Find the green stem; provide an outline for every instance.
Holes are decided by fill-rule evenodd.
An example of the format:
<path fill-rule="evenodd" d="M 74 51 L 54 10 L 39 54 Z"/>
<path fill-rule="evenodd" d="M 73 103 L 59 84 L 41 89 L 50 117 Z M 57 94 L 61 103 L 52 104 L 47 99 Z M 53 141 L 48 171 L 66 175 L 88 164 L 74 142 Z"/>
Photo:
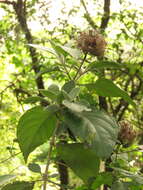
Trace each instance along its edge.
<path fill-rule="evenodd" d="M 70 80 L 72 80 L 71 76 L 70 76 L 69 72 L 65 63 L 65 61 L 61 60 L 61 62 L 65 71 L 65 72 Z"/>
<path fill-rule="evenodd" d="M 43 186 L 43 190 L 46 190 L 47 183 L 48 179 L 48 175 L 49 167 L 50 164 L 52 151 L 55 144 L 55 140 L 56 132 L 58 127 L 58 123 L 53 133 L 53 135 L 50 142 L 50 146 L 49 151 L 47 157 L 47 162 L 44 174 L 43 175 L 43 179 L 44 183 Z"/>
<path fill-rule="evenodd" d="M 86 59 L 88 53 L 85 53 L 84 57 L 75 75 L 74 80 L 77 80 L 77 77 L 80 72 L 83 65 Z M 82 75 L 81 73 L 80 76 Z M 79 78 L 79 77 L 78 76 L 78 78 Z"/>

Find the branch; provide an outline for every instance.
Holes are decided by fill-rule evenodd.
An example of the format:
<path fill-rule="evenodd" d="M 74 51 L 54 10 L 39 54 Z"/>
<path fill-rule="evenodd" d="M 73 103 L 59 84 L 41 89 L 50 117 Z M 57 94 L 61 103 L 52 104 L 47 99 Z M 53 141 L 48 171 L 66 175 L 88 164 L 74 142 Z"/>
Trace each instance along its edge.
<path fill-rule="evenodd" d="M 129 104 L 123 100 L 121 98 L 122 102 L 122 105 L 120 101 L 121 106 L 123 106 L 123 110 L 122 108 L 121 112 L 118 117 L 118 121 L 120 121 L 121 120 L 124 113 L 128 107 Z M 132 89 L 131 96 L 130 95 L 131 99 L 135 98 L 137 94 L 138 94 L 141 89 L 142 85 L 142 79 L 141 81 L 140 79 L 139 84 L 136 89 L 137 90 Z"/>
<path fill-rule="evenodd" d="M 93 20 L 88 11 L 85 3 L 84 0 L 82 0 L 80 1 L 83 6 L 85 10 L 86 14 L 84 15 L 86 19 L 90 25 L 94 30 L 98 28 L 98 27 Z"/>
<path fill-rule="evenodd" d="M 108 24 L 110 17 L 110 0 L 104 0 L 104 12 L 101 22 L 100 28 L 103 32 L 105 30 Z"/>
<path fill-rule="evenodd" d="M 17 2 L 5 0 L 0 0 L 0 3 L 4 3 L 9 5 L 13 5 Z"/>
<path fill-rule="evenodd" d="M 21 153 L 22 152 L 17 152 L 19 153 L 16 153 L 5 159 L 1 161 L 0 160 L 0 164 L 1 164 L 11 159 Z"/>

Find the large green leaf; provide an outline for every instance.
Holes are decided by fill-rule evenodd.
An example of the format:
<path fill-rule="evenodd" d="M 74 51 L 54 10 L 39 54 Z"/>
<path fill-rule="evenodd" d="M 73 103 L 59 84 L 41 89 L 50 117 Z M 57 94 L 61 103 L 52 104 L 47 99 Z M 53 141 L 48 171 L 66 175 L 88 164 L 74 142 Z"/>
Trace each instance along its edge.
<path fill-rule="evenodd" d="M 68 166 L 74 171 L 76 175 L 80 177 L 84 182 L 88 182 L 89 178 L 96 177 L 97 174 L 99 170 L 100 161 L 95 152 L 90 149 L 83 144 L 81 143 L 74 143 L 72 144 L 59 144 L 57 147 L 58 152 L 61 159 L 63 159 Z"/>
<path fill-rule="evenodd" d="M 102 172 L 104 173 L 99 173 L 99 174 L 94 181 L 92 185 L 92 189 L 96 189 L 100 187 L 100 186 L 104 184 L 109 185 L 111 186 L 113 181 L 113 177 L 111 173 L 109 172 Z"/>
<path fill-rule="evenodd" d="M 3 175 L 1 176 L 0 177 L 0 185 L 2 185 L 8 182 L 16 177 L 16 175 Z"/>
<path fill-rule="evenodd" d="M 32 190 L 34 186 L 34 182 L 28 182 L 22 181 L 18 181 L 11 184 L 8 184 L 1 189 L 2 190 Z"/>
<path fill-rule="evenodd" d="M 109 157 L 112 151 L 117 140 L 118 132 L 118 126 L 114 119 L 103 112 L 98 110 L 95 110 L 91 112 L 88 111 L 76 112 L 72 110 L 71 111 L 65 111 L 64 115 L 65 117 L 65 121 L 68 126 L 75 136 L 77 136 L 84 140 L 88 141 L 99 157 Z"/>
<path fill-rule="evenodd" d="M 128 190 L 128 189 L 124 183 L 122 182 L 117 182 L 113 183 L 113 184 L 111 188 L 111 190 Z"/>
<path fill-rule="evenodd" d="M 134 102 L 132 100 L 127 93 L 114 84 L 111 80 L 103 78 L 99 78 L 94 84 L 89 84 L 85 85 L 87 86 L 89 90 L 95 90 L 98 95 L 100 96 L 107 97 L 121 97 L 127 102 L 133 105 L 134 106 L 136 106 Z"/>
<path fill-rule="evenodd" d="M 21 151 L 23 152 L 24 158 L 26 162 L 28 157 L 28 156 L 34 149 L 48 140 L 51 136 L 55 127 L 56 123 L 56 118 L 54 114 L 48 111 L 48 109 L 45 109 L 39 106 L 37 106 L 27 111 L 20 119 L 18 125 L 17 132 L 17 136 Z"/>

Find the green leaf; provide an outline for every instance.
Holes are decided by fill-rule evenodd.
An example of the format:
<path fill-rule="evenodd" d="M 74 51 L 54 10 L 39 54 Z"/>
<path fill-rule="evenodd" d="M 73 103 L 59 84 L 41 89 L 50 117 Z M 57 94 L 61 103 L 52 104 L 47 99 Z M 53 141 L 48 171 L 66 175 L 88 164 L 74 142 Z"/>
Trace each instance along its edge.
<path fill-rule="evenodd" d="M 64 100 L 63 103 L 63 105 L 70 109 L 72 111 L 77 112 L 90 111 L 91 111 L 91 109 L 86 107 L 85 105 L 78 103 L 71 102 L 67 100 Z"/>
<path fill-rule="evenodd" d="M 68 111 L 65 111 L 64 116 L 65 122 L 73 133 L 74 135 L 79 137 L 85 141 L 85 140 L 90 144 L 94 151 L 96 151 L 97 155 L 97 156 L 105 158 L 110 156 L 116 143 L 118 134 L 118 126 L 114 119 L 110 117 L 105 113 L 101 111 L 97 110 L 90 112 L 85 111 L 81 112 L 74 112 L 74 114 L 72 109 L 72 112 Z"/>
<path fill-rule="evenodd" d="M 31 96 L 33 97 L 29 97 L 24 100 L 24 103 L 27 103 L 25 104 L 30 103 L 34 103 L 43 101 L 47 101 L 43 98 L 38 96 Z"/>
<path fill-rule="evenodd" d="M 8 182 L 16 177 L 16 175 L 3 175 L 1 176 L 0 177 L 0 185 L 2 185 Z"/>
<path fill-rule="evenodd" d="M 41 173 L 41 169 L 39 165 L 34 163 L 29 163 L 31 164 L 28 164 L 29 171 L 30 170 L 33 172 L 37 173 Z"/>
<path fill-rule="evenodd" d="M 136 105 L 132 100 L 127 93 L 114 84 L 111 80 L 103 78 L 99 78 L 94 84 L 89 84 L 85 85 L 87 86 L 89 90 L 95 90 L 96 92 L 99 96 L 108 97 L 121 97 L 127 102 L 134 106 L 136 106 Z"/>
<path fill-rule="evenodd" d="M 57 85 L 53 84 L 49 86 L 48 89 L 48 90 L 56 95 L 58 95 L 60 93 L 59 88 Z"/>
<path fill-rule="evenodd" d="M 124 183 L 120 182 L 116 182 L 112 185 L 111 190 L 127 190 L 127 188 Z"/>
<path fill-rule="evenodd" d="M 72 144 L 59 144 L 57 147 L 58 152 L 61 159 L 63 159 L 68 166 L 74 171 L 76 175 L 80 177 L 84 182 L 88 182 L 89 178 L 96 177 L 97 174 L 99 170 L 100 161 L 95 152 L 91 150 L 83 144 L 81 143 L 74 143 Z"/>
<path fill-rule="evenodd" d="M 111 186 L 113 181 L 113 177 L 111 173 L 107 172 L 102 172 L 104 173 L 101 173 L 97 176 L 92 185 L 92 189 L 96 189 L 100 187 L 101 185 L 105 184 Z"/>
<path fill-rule="evenodd" d="M 120 65 L 115 62 L 111 61 L 96 61 L 98 62 L 91 63 L 89 66 L 89 68 L 94 69 L 103 69 L 110 68 L 108 69 L 112 68 L 117 69 L 121 68 L 121 65 Z"/>
<path fill-rule="evenodd" d="M 52 48 L 44 47 L 39 45 L 33 44 L 28 44 L 29 46 L 39 49 L 46 51 L 54 55 L 56 55 L 56 53 Z"/>
<path fill-rule="evenodd" d="M 40 91 L 43 96 L 47 97 L 53 101 L 55 101 L 57 97 L 57 95 L 49 90 L 47 90 L 41 89 Z"/>
<path fill-rule="evenodd" d="M 70 101 L 71 99 L 69 95 L 66 91 L 62 90 L 61 91 L 61 92 L 64 98 L 65 99 Z"/>
<path fill-rule="evenodd" d="M 28 155 L 36 148 L 40 145 L 47 141 L 51 136 L 55 127 L 56 123 L 56 118 L 54 114 L 43 108 L 39 106 L 37 106 L 27 111 L 20 119 L 18 125 L 17 132 L 17 136 L 20 148 L 23 153 L 25 161 L 27 161 Z"/>
<path fill-rule="evenodd" d="M 66 91 L 67 93 L 71 93 L 70 92 L 74 87 L 75 89 L 75 82 L 74 81 L 70 81 L 66 83 L 65 83 L 62 88 L 62 90 Z"/>
<path fill-rule="evenodd" d="M 72 89 L 69 94 L 71 101 L 72 101 L 78 96 L 80 92 L 80 88 L 76 87 Z"/>
<path fill-rule="evenodd" d="M 36 75 L 36 79 L 40 77 L 41 75 L 52 72 L 56 71 L 60 71 L 59 67 L 57 66 L 53 66 L 55 67 L 50 68 L 52 67 L 48 68 L 42 69 L 42 71 L 41 71 Z"/>
<path fill-rule="evenodd" d="M 76 59 L 80 58 L 81 56 L 81 51 L 79 49 L 71 48 L 66 46 L 62 46 L 60 45 L 61 48 L 71 56 Z"/>
<path fill-rule="evenodd" d="M 1 189 L 2 190 L 32 190 L 34 187 L 34 182 L 28 182 L 22 181 L 18 181 L 11 184 L 8 184 Z"/>
<path fill-rule="evenodd" d="M 67 52 L 58 44 L 57 44 L 54 42 L 50 40 L 49 41 L 52 47 L 55 51 L 57 54 L 57 55 L 61 56 L 62 54 L 65 58 L 67 56 Z"/>

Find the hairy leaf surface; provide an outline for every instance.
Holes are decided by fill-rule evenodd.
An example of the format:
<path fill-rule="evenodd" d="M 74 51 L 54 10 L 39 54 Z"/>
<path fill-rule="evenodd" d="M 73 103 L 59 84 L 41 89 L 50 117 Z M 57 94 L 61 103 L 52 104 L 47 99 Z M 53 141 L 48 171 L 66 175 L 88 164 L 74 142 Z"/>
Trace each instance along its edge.
<path fill-rule="evenodd" d="M 34 149 L 48 140 L 51 136 L 55 127 L 56 123 L 56 119 L 55 115 L 50 112 L 46 109 L 43 108 L 39 106 L 38 106 L 29 110 L 20 118 L 17 131 L 17 136 L 18 140 L 21 150 L 23 153 L 25 161 L 27 161 L 28 156 Z"/>

